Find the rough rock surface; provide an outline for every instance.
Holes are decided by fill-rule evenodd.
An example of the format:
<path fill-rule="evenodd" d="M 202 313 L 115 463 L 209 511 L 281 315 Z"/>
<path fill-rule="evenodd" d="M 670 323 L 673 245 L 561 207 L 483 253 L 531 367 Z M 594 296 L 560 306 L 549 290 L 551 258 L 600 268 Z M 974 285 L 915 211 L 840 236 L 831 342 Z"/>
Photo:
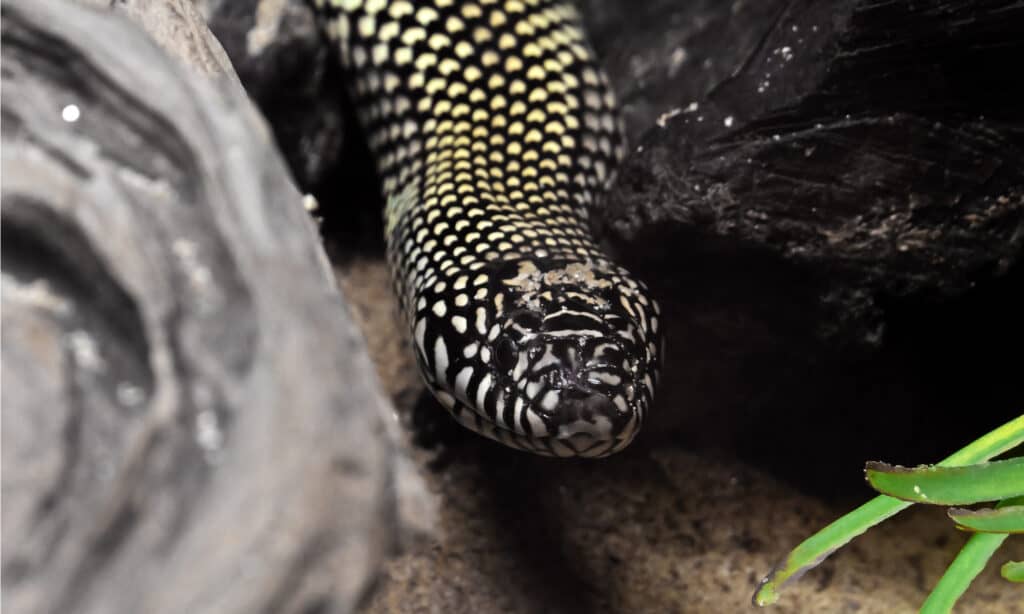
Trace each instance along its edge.
<path fill-rule="evenodd" d="M 208 0 L 204 8 L 211 29 L 224 46 L 246 89 L 271 124 L 277 142 L 300 188 L 316 195 L 323 206 L 318 210 L 327 243 L 343 244 L 348 252 L 357 249 L 379 250 L 382 244 L 381 203 L 372 159 L 345 95 L 345 86 L 335 54 L 320 31 L 310 3 L 303 0 Z"/>
<path fill-rule="evenodd" d="M 635 245 L 675 245 L 673 238 L 726 241 L 731 250 L 759 250 L 826 282 L 822 297 L 840 311 L 875 315 L 877 296 L 956 296 L 1002 275 L 1019 263 L 1024 245 L 1024 128 L 1016 97 L 1006 94 L 1016 85 L 1011 67 L 1024 60 L 1024 43 L 1018 33 L 1024 9 L 1012 3 L 992 3 L 980 11 L 976 3 L 934 0 L 927 2 L 738 2 L 652 3 L 639 16 L 629 2 L 591 2 L 604 10 L 587 11 L 608 61 L 611 77 L 621 92 L 636 149 L 621 171 L 622 180 L 607 200 L 610 224 L 619 236 L 645 235 Z M 878 331 L 869 327 L 839 331 L 878 343 Z M 688 253 L 663 254 L 666 266 L 678 265 Z"/>
<path fill-rule="evenodd" d="M 395 538 L 396 519 L 390 406 L 378 389 L 362 338 L 354 327 L 319 247 L 315 230 L 262 122 L 243 92 L 227 78 L 214 84 L 168 58 L 139 28 L 121 17 L 51 0 L 12 0 L 3 2 L 2 295 L 3 332 L 2 528 L 3 609 L 10 612 L 349 612 L 364 598 Z M 170 31 L 200 31 L 202 22 L 162 23 Z"/>
<path fill-rule="evenodd" d="M 314 188 L 331 180 L 325 175 L 337 173 L 346 143 L 345 133 L 349 128 L 346 108 L 337 102 L 343 99 L 341 82 L 331 51 L 324 45 L 310 6 L 306 3 L 287 0 L 231 0 L 209 2 L 205 9 L 210 27 L 224 46 L 248 92 L 258 104 L 275 132 L 275 138 L 299 185 Z"/>

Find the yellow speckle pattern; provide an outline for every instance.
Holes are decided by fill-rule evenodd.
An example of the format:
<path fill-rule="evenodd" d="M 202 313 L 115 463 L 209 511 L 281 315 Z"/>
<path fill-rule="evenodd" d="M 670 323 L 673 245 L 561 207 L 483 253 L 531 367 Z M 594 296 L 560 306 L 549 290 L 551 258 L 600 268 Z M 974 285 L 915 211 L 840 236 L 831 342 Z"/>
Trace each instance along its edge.
<path fill-rule="evenodd" d="M 658 309 L 642 285 L 608 259 L 592 239 L 587 219 L 596 198 L 610 183 L 625 146 L 614 97 L 584 38 L 575 7 L 565 0 L 387 0 L 317 0 L 327 34 L 337 46 L 360 120 L 375 157 L 384 192 L 388 255 L 425 379 L 460 423 L 505 443 L 544 454 L 601 456 L 622 448 L 633 438 L 654 393 L 642 380 L 656 377 L 659 343 L 650 321 Z M 625 359 L 614 367 L 631 370 L 631 386 L 603 392 L 617 405 L 628 407 L 629 432 L 611 429 L 598 420 L 568 422 L 553 416 L 570 404 L 539 406 L 541 393 L 530 396 L 523 373 L 544 361 L 533 355 L 524 366 L 495 364 L 508 356 L 502 343 L 520 347 L 546 339 L 550 354 L 563 338 L 580 337 L 580 351 L 599 351 L 600 342 L 587 350 L 586 318 L 592 318 Z M 515 321 L 521 312 L 532 312 L 543 324 L 530 328 Z M 548 361 L 565 369 L 579 360 L 567 355 Z M 537 275 L 512 284 L 526 262 Z M 575 315 L 580 305 L 609 313 Z M 555 389 L 547 377 L 539 388 Z M 478 288 L 463 291 L 470 279 Z"/>

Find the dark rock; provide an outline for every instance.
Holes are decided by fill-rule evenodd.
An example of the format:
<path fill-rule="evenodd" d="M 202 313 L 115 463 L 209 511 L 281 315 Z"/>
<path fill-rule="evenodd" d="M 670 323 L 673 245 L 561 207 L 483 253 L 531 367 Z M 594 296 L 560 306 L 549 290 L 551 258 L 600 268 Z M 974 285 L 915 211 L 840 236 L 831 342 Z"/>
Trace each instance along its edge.
<path fill-rule="evenodd" d="M 310 4 L 299 1 L 265 0 L 246 0 L 212 3 L 209 10 L 209 26 L 225 48 L 245 87 L 273 127 L 276 139 L 299 185 L 309 188 L 325 180 L 325 175 L 336 168 L 342 151 L 347 126 L 343 107 L 339 102 L 343 96 L 331 50 L 325 45 Z"/>
<path fill-rule="evenodd" d="M 12 0 L 3 4 L 2 296 L 3 300 L 3 607 L 18 612 L 349 612 L 365 597 L 396 534 L 394 455 L 387 428 L 392 416 L 317 241 L 314 228 L 256 111 L 230 78 L 212 83 L 171 60 L 136 27 L 121 17 L 50 0 Z M 203 32 L 201 21 L 164 25 Z"/>
<path fill-rule="evenodd" d="M 300 189 L 315 194 L 322 205 L 318 212 L 329 248 L 342 244 L 347 251 L 363 247 L 378 251 L 383 243 L 382 204 L 373 162 L 345 93 L 345 81 L 335 56 L 336 52 L 321 31 L 310 4 L 304 0 L 210 0 L 207 9 L 210 28 L 224 46 L 244 86 L 272 126 L 275 139 L 287 162 Z"/>
<path fill-rule="evenodd" d="M 708 92 L 723 81 L 759 47 L 766 31 L 789 3 L 779 0 L 764 0 L 760 2 L 722 2 L 718 0 L 698 0 L 684 3 L 673 0 L 648 0 L 639 11 L 636 3 L 625 0 L 584 0 L 582 13 L 592 41 L 618 94 L 630 141 L 635 143 L 644 132 L 651 128 L 660 115 L 695 100 L 702 100 Z"/>
<path fill-rule="evenodd" d="M 1022 402 L 1014 367 L 1000 356 L 1024 344 L 1024 266 L 1020 263 L 1024 236 L 1024 128 L 1014 67 L 1024 62 L 1023 10 L 1012 3 L 901 2 L 651 2 L 638 11 L 634 2 L 585 2 L 583 13 L 623 104 L 633 147 L 604 208 L 608 238 L 635 273 L 649 281 L 666 307 L 667 374 L 648 439 L 668 434 L 691 445 L 723 449 L 821 490 L 837 487 L 834 471 L 874 458 L 934 459 L 1019 413 Z"/>
<path fill-rule="evenodd" d="M 608 50 L 611 78 L 621 89 L 637 149 L 623 167 L 618 187 L 608 199 L 610 223 L 617 234 L 632 238 L 658 228 L 659 244 L 673 244 L 671 234 L 725 238 L 733 250 L 761 249 L 830 282 L 820 293 L 836 315 L 856 310 L 872 313 L 871 295 L 956 295 L 1006 272 L 1019 260 L 1024 236 L 1024 127 L 1017 97 L 1005 95 L 1014 85 L 1013 69 L 1024 57 L 1024 43 L 1018 34 L 1024 10 L 1008 2 L 979 9 L 974 2 L 935 2 L 718 3 L 658 3 L 624 28 L 611 28 L 628 3 L 613 3 L 610 10 L 590 12 L 600 47 Z M 874 323 L 854 331 L 868 341 L 878 341 Z"/>

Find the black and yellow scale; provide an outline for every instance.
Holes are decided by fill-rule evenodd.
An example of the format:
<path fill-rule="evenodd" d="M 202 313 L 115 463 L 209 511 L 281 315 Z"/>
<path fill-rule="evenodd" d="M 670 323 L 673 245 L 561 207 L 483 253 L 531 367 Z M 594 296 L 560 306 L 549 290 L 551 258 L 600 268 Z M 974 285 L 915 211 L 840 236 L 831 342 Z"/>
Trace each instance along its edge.
<path fill-rule="evenodd" d="M 463 426 L 510 446 L 554 456 L 604 456 L 622 449 L 634 439 L 652 403 L 660 355 L 659 309 L 645 287 L 601 252 L 587 222 L 597 194 L 611 182 L 625 147 L 615 99 L 586 41 L 575 5 L 565 0 L 315 0 L 328 36 L 337 45 L 359 118 L 373 152 L 387 202 L 385 218 L 389 262 L 423 376 L 435 396 Z"/>

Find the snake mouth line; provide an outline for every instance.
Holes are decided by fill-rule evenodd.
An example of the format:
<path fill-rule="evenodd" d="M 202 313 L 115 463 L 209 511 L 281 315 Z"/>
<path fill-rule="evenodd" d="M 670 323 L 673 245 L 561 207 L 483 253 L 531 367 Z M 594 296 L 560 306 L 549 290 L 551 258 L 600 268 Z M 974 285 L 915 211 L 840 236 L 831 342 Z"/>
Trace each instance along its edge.
<path fill-rule="evenodd" d="M 496 422 L 466 406 L 460 404 L 448 410 L 452 416 L 461 424 L 470 430 L 505 445 L 545 456 L 566 457 L 587 457 L 596 458 L 610 455 L 626 447 L 634 439 L 639 429 L 632 429 L 627 432 L 608 438 L 600 437 L 589 433 L 579 432 L 566 436 L 527 436 Z"/>

